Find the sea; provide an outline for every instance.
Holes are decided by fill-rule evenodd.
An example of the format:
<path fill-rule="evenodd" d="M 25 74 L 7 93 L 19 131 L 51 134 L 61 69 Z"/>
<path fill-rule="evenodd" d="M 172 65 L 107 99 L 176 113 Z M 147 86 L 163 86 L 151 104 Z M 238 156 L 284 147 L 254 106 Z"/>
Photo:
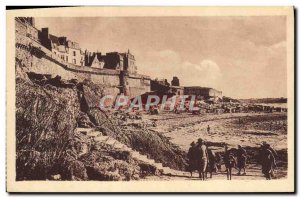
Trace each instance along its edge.
<path fill-rule="evenodd" d="M 271 106 L 275 107 L 276 109 L 276 107 L 287 108 L 287 103 L 258 103 L 258 105 Z"/>

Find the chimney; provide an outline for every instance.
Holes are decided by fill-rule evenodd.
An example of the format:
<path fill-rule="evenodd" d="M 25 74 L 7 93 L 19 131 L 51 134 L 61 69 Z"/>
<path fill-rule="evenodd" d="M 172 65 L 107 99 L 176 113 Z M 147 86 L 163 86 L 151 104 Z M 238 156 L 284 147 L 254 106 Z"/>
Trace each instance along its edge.
<path fill-rule="evenodd" d="M 65 45 L 67 45 L 67 38 L 65 37 L 59 37 L 59 40 L 60 44 Z"/>
<path fill-rule="evenodd" d="M 43 38 L 45 38 L 49 39 L 49 29 L 47 28 L 42 28 L 41 30 Z"/>

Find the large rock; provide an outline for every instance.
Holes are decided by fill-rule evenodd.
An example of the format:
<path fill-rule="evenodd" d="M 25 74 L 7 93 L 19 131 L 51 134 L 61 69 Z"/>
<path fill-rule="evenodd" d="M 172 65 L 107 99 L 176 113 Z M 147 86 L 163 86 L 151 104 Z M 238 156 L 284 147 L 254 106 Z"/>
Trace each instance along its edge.
<path fill-rule="evenodd" d="M 41 86 L 33 83 L 25 79 L 20 78 L 16 84 L 16 136 L 17 142 L 16 146 L 17 152 L 17 180 L 30 179 L 35 179 L 37 174 L 39 174 L 39 178 L 47 178 L 49 173 L 47 169 L 57 163 L 57 160 L 64 155 L 64 151 L 69 139 L 73 137 L 73 132 L 76 126 L 76 119 L 79 113 L 79 103 L 76 89 L 67 89 L 50 86 Z M 41 157 L 35 162 L 35 166 L 31 165 L 32 161 L 30 157 L 27 157 L 27 161 L 21 160 L 24 156 L 26 152 L 23 151 L 35 151 L 39 153 Z M 35 167 L 44 168 L 45 170 L 39 170 L 39 173 L 34 173 L 34 171 L 26 171 Z"/>

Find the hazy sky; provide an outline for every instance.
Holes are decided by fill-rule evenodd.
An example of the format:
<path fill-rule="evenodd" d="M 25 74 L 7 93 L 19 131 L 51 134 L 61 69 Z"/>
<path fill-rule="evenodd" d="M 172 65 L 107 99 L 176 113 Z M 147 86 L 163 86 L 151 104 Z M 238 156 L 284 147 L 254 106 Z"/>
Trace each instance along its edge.
<path fill-rule="evenodd" d="M 37 28 L 49 27 L 50 33 L 59 36 L 66 36 L 71 40 L 78 42 L 83 50 L 105 52 L 116 51 L 123 52 L 129 49 L 135 55 L 139 73 L 149 75 L 153 78 L 166 78 L 170 81 L 173 76 L 179 77 L 181 85 L 209 86 L 221 90 L 224 95 L 236 98 L 265 97 L 287 97 L 286 33 L 286 18 L 279 16 L 271 16 L 269 17 L 135 17 L 109 18 L 105 17 L 91 18 L 36 18 L 36 24 Z"/>

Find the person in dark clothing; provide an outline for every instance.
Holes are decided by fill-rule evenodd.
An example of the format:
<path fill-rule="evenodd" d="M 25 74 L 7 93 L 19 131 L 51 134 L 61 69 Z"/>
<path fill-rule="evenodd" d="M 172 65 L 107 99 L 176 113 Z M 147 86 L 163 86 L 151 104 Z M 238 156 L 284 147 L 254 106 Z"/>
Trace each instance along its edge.
<path fill-rule="evenodd" d="M 227 180 L 231 180 L 232 174 L 232 168 L 236 167 L 236 161 L 233 154 L 231 150 L 230 151 L 226 145 L 225 147 L 224 161 L 225 165 L 227 174 Z"/>
<path fill-rule="evenodd" d="M 197 170 L 197 150 L 195 142 L 193 141 L 190 145 L 192 146 L 190 147 L 187 155 L 188 159 L 188 170 L 190 173 L 192 178 L 192 174 L 194 170 Z"/>
<path fill-rule="evenodd" d="M 276 162 L 273 151 L 272 150 L 270 145 L 268 144 L 264 144 L 261 146 L 260 155 L 260 162 L 262 166 L 262 172 L 265 176 L 267 181 L 268 180 L 271 180 L 274 175 L 274 173 L 273 171 L 276 165 Z"/>
<path fill-rule="evenodd" d="M 275 163 L 277 158 L 278 158 L 278 154 L 276 150 L 270 146 L 271 145 L 266 142 L 264 140 L 262 143 L 262 147 L 264 147 L 264 146 L 268 148 L 272 153 L 274 157 L 274 158 Z M 276 163 L 275 164 L 274 162 L 273 167 L 271 171 L 271 176 L 275 177 L 274 176 L 274 170 L 276 166 Z M 262 151 L 262 148 L 261 149 Z"/>
<path fill-rule="evenodd" d="M 221 157 L 220 153 L 217 153 L 216 156 L 215 160 L 216 158 L 216 166 L 217 170 L 216 168 L 216 173 L 218 173 L 219 169 L 221 172 L 221 168 L 223 160 L 222 155 Z"/>
<path fill-rule="evenodd" d="M 207 131 L 208 135 L 210 132 L 210 126 L 208 124 Z"/>
<path fill-rule="evenodd" d="M 216 162 L 217 162 L 215 153 L 214 152 L 211 148 L 210 150 L 207 146 L 208 158 L 208 165 L 206 174 L 206 178 L 207 176 L 208 171 L 210 174 L 210 178 L 212 178 L 212 174 L 213 172 L 217 172 L 217 167 Z"/>
<path fill-rule="evenodd" d="M 246 175 L 246 167 L 247 155 L 246 150 L 239 145 L 238 144 L 237 155 L 237 161 L 238 175 L 242 174 L 241 173 L 242 168 L 244 172 L 243 175 Z"/>
<path fill-rule="evenodd" d="M 266 147 L 270 148 L 269 149 L 273 154 L 276 159 L 278 157 L 278 155 L 277 151 L 270 146 L 270 144 L 269 144 L 264 141 L 263 144 L 267 146 Z"/>

